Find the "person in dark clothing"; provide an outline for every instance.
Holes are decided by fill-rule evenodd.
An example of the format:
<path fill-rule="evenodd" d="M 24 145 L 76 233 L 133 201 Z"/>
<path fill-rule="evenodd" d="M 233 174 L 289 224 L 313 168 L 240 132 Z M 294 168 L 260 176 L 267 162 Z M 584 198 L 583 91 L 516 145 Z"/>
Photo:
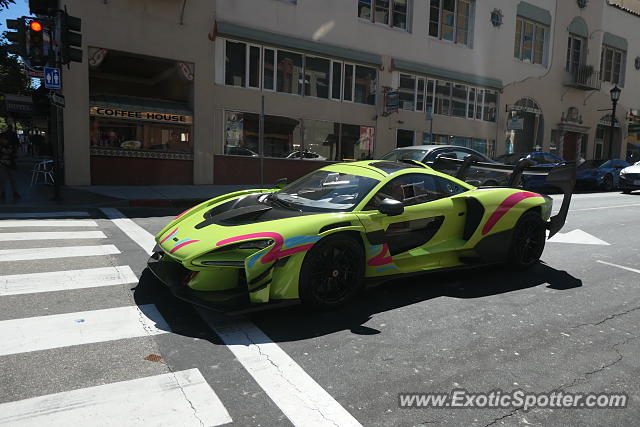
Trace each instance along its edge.
<path fill-rule="evenodd" d="M 16 146 L 10 143 L 7 133 L 3 134 L 0 134 L 0 198 L 4 198 L 5 184 L 8 180 L 11 185 L 14 201 L 21 198 L 17 191 L 15 174 L 16 166 Z"/>
<path fill-rule="evenodd" d="M 20 143 L 18 136 L 13 127 L 14 126 L 9 126 L 5 133 L 7 139 L 9 144 L 17 151 L 19 147 Z"/>

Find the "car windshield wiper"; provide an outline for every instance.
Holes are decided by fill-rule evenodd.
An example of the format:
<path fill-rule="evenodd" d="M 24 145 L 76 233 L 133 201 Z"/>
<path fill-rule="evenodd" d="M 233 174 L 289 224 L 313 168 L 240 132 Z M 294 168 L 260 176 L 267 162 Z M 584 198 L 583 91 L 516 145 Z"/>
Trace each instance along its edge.
<path fill-rule="evenodd" d="M 267 200 L 269 201 L 273 203 L 271 204 L 277 204 L 284 208 L 292 210 L 301 211 L 301 210 L 294 207 L 292 203 L 288 202 L 277 197 L 276 193 L 275 192 L 268 195 Z"/>

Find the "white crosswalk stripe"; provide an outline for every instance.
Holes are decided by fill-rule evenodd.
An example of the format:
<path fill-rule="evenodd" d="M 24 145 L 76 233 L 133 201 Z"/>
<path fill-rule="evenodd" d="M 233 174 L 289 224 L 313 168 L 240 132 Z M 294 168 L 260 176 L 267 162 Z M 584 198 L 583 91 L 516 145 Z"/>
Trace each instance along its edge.
<path fill-rule="evenodd" d="M 220 399 L 197 368 L 186 370 L 89 386 L 0 404 L 0 425 L 23 426 L 41 425 L 58 426 L 95 424 L 100 425 L 155 425 L 214 426 L 232 423 L 232 418 Z M 93 220 L 55 219 L 49 218 L 80 218 L 89 216 L 87 212 L 32 213 L 0 214 L 0 272 L 4 261 L 37 261 L 41 272 L 48 261 L 54 271 L 5 275 L 0 274 L 0 297 L 26 298 L 30 295 L 37 299 L 42 292 L 54 292 L 64 297 L 64 291 L 78 290 L 137 283 L 138 278 L 129 265 L 118 265 L 105 256 L 121 254 L 114 244 L 73 246 L 63 246 L 10 249 L 13 242 L 79 239 L 104 239 L 108 237 L 101 231 L 36 231 L 45 227 L 57 229 L 61 227 L 99 227 L 98 222 Z M 14 357 L 32 353 L 36 358 L 56 349 L 71 354 L 84 351 L 82 347 L 118 340 L 135 340 L 171 332 L 169 326 L 154 304 L 135 306 L 126 298 L 125 306 L 93 310 L 81 310 L 61 314 L 39 315 L 0 321 L 0 357 Z M 105 212 L 119 229 L 128 234 L 136 234 L 143 249 L 154 241 L 146 231 L 117 211 L 105 209 Z M 74 265 L 88 263 L 87 268 L 58 271 L 61 258 L 87 258 L 73 261 Z M 37 375 L 46 372 L 46 368 L 39 366 L 28 367 Z M 73 307 L 73 300 L 65 300 L 66 308 Z M 11 228 L 23 228 L 30 231 L 17 232 Z M 46 373 L 55 380 L 56 373 Z"/>
<path fill-rule="evenodd" d="M 0 356 L 4 355 L 36 351 L 69 346 L 160 334 L 168 332 L 169 327 L 154 305 L 142 305 L 140 306 L 129 306 L 107 309 L 0 321 L 0 340 L 4 343 L 0 348 Z"/>
<path fill-rule="evenodd" d="M 11 218 L 58 218 L 89 217 L 89 213 L 81 211 L 68 211 L 64 212 L 47 212 L 25 213 L 22 212 L 18 213 L 0 213 L 0 219 Z"/>
<path fill-rule="evenodd" d="M 0 219 L 0 228 L 32 227 L 97 227 L 98 225 L 96 221 L 90 220 L 45 220 L 47 219 L 39 220 L 4 220 Z"/>
<path fill-rule="evenodd" d="M 61 240 L 84 239 L 99 239 L 106 238 L 106 235 L 101 231 L 70 231 L 66 232 L 26 232 L 4 233 L 0 233 L 0 242 L 9 241 L 20 241 L 43 240 Z"/>
<path fill-rule="evenodd" d="M 218 397 L 207 383 L 197 368 L 160 375 L 47 395 L 19 401 L 0 404 L 0 425 L 23 426 L 45 425 L 62 427 L 91 424 L 96 425 L 129 426 L 147 425 L 186 426 L 215 426 L 233 422 Z"/>
<path fill-rule="evenodd" d="M 108 286 L 131 283 L 136 283 L 138 279 L 129 266 L 117 266 L 111 267 L 39 273 L 34 273 L 0 276 L 0 296 L 7 295 L 15 295 L 57 291 Z"/>
<path fill-rule="evenodd" d="M 99 245 L 95 246 L 81 246 L 59 247 L 30 248 L 28 249 L 16 249 L 0 250 L 0 261 L 20 261 L 35 260 L 50 259 L 74 257 L 93 256 L 117 254 L 121 252 L 113 245 Z"/>

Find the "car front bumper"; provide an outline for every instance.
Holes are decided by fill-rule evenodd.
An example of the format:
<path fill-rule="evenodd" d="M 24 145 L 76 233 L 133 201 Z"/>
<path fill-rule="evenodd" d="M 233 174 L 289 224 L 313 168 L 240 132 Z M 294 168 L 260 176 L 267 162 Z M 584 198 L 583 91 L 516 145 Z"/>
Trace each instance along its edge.
<path fill-rule="evenodd" d="M 640 190 L 640 177 L 636 173 L 635 176 L 628 176 L 620 175 L 619 180 L 619 187 L 624 190 Z"/>
<path fill-rule="evenodd" d="M 193 271 L 186 268 L 180 263 L 163 259 L 164 253 L 157 245 L 147 263 L 147 266 L 154 276 L 168 288 L 175 297 L 197 306 L 231 315 L 236 315 L 264 309 L 293 305 L 299 303 L 298 299 L 274 300 L 265 303 L 251 303 L 249 291 L 246 286 L 214 291 L 202 291 L 193 289 L 186 285 L 188 277 Z"/>

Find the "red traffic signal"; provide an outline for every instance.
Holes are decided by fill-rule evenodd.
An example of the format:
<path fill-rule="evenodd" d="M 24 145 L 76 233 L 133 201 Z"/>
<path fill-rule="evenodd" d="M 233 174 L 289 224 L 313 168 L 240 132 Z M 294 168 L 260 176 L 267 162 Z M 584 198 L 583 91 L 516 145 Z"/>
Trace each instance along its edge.
<path fill-rule="evenodd" d="M 39 21 L 35 21 L 35 20 L 30 22 L 30 29 L 35 32 L 38 32 L 42 31 L 43 27 L 43 26 Z"/>

